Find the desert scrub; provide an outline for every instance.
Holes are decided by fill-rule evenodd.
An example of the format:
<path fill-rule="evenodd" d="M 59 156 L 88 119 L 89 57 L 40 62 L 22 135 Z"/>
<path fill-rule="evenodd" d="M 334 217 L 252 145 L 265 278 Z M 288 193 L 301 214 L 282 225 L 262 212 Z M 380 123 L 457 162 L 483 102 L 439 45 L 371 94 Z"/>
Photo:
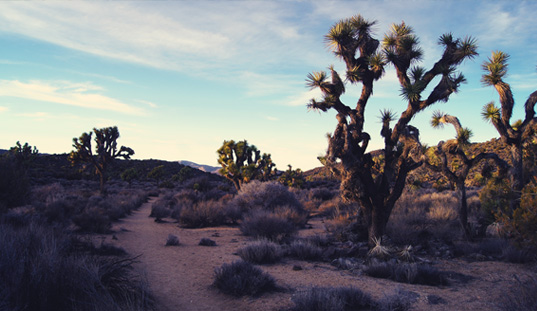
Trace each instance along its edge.
<path fill-rule="evenodd" d="M 180 244 L 179 239 L 178 237 L 172 234 L 169 234 L 166 240 L 166 242 L 165 246 L 176 246 Z"/>
<path fill-rule="evenodd" d="M 85 252 L 79 252 L 73 241 L 57 230 L 53 230 L 42 224 L 33 222 L 27 226 L 16 229 L 5 223 L 0 223 L 0 274 L 2 281 L 0 285 L 0 310 L 79 310 L 83 311 L 104 310 L 152 310 L 152 299 L 145 280 L 132 269 L 136 258 L 92 256 Z"/>
<path fill-rule="evenodd" d="M 499 298 L 497 303 L 499 310 L 504 311 L 532 311 L 537 310 L 537 280 L 533 278 L 527 281 L 522 281 L 515 275 L 516 280 L 519 284 L 516 286 L 516 290 L 506 292 Z"/>
<path fill-rule="evenodd" d="M 104 209 L 96 207 L 91 208 L 87 208 L 80 214 L 73 216 L 72 220 L 75 225 L 79 227 L 80 230 L 84 232 L 101 233 L 107 233 L 110 229 L 112 225 L 109 217 Z"/>
<path fill-rule="evenodd" d="M 255 264 L 271 264 L 277 262 L 281 259 L 282 255 L 282 251 L 281 246 L 271 241 L 267 240 L 259 240 L 251 243 L 244 247 L 239 249 L 237 253 L 243 260 Z"/>
<path fill-rule="evenodd" d="M 360 290 L 352 287 L 344 287 L 328 288 L 314 287 L 308 289 L 293 296 L 292 299 L 294 305 L 290 310 L 297 311 L 330 311 L 353 310 L 372 309 L 375 305 L 375 304 L 371 297 Z"/>
<path fill-rule="evenodd" d="M 295 258 L 302 260 L 321 260 L 323 253 L 323 249 L 320 247 L 308 241 L 302 240 L 294 240 L 286 249 L 286 255 L 290 257 Z"/>
<path fill-rule="evenodd" d="M 537 232 L 535 228 L 537 227 L 537 177 L 534 177 L 531 183 L 530 183 L 523 188 L 520 205 L 514 211 L 510 212 L 500 209 L 495 214 L 497 220 L 503 224 L 503 230 L 509 237 L 513 239 L 518 246 L 523 247 L 528 247 L 537 248 Z"/>
<path fill-rule="evenodd" d="M 281 216 L 268 211 L 260 210 L 255 210 L 245 216 L 241 224 L 240 229 L 243 234 L 247 236 L 252 236 L 256 238 L 263 238 L 275 241 L 280 241 L 293 235 L 298 229 L 290 220 Z"/>
<path fill-rule="evenodd" d="M 182 227 L 189 228 L 198 228 L 220 226 L 228 223 L 225 205 L 219 201 L 200 201 L 200 202 L 190 205 L 183 206 L 181 210 L 179 219 Z"/>
<path fill-rule="evenodd" d="M 438 270 L 432 266 L 414 263 L 409 263 L 399 264 L 392 262 L 379 262 L 373 261 L 363 269 L 364 274 L 372 277 L 390 279 L 397 282 L 413 284 L 429 285 L 433 286 L 446 285 L 448 284 L 446 276 L 444 272 Z"/>
<path fill-rule="evenodd" d="M 226 294 L 238 297 L 243 296 L 258 296 L 264 293 L 276 290 L 277 288 L 274 278 L 257 267 L 247 262 L 241 260 L 228 264 L 223 264 L 220 268 L 216 268 L 213 285 L 221 291 Z"/>
<path fill-rule="evenodd" d="M 277 182 L 262 182 L 255 180 L 247 184 L 243 185 L 233 201 L 234 204 L 238 205 L 243 212 L 246 212 L 252 209 L 260 209 L 272 211 L 277 207 L 286 206 L 301 212 L 304 212 L 303 207 L 294 194 L 288 190 L 288 188 Z"/>

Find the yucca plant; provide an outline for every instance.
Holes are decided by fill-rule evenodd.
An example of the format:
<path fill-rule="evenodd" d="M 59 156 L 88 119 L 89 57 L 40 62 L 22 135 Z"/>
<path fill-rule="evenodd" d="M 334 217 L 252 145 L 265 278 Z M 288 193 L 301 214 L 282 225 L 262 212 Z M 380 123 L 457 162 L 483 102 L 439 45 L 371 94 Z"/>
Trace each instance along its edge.
<path fill-rule="evenodd" d="M 377 22 L 367 20 L 359 14 L 339 21 L 330 28 L 325 38 L 327 45 L 346 66 L 346 82 L 352 85 L 361 85 L 361 91 L 354 107 L 344 104 L 341 97 L 347 88 L 333 66 L 329 67 L 331 80 L 326 72 L 314 72 L 307 75 L 306 85 L 311 88 L 319 88 L 323 95 L 322 99 L 311 99 L 308 108 L 326 112 L 331 109 L 336 111 L 337 126 L 329 138 L 329 144 L 326 156 L 322 157 L 322 161 L 341 181 L 340 192 L 345 200 L 359 204 L 368 228 L 369 243 L 372 248 L 376 244 L 373 242 L 384 234 L 388 220 L 395 203 L 401 195 L 405 185 L 407 174 L 421 165 L 418 155 L 420 151 L 419 130 L 409 124 L 416 114 L 436 103 L 447 101 L 452 93 L 457 92 L 460 84 L 464 82 L 464 76 L 456 71 L 461 62 L 477 55 L 477 45 L 473 38 L 454 38 L 450 33 L 441 37 L 440 43 L 444 48 L 444 52 L 430 70 L 426 70 L 416 64 L 422 59 L 423 53 L 413 29 L 405 23 L 394 24 L 381 42 L 373 37 L 372 28 Z M 381 112 L 382 129 L 381 133 L 384 143 L 382 150 L 383 161 L 375 163 L 371 155 L 367 150 L 371 137 L 364 129 L 366 107 L 373 93 L 373 84 L 383 76 L 387 65 L 394 65 L 403 98 L 407 101 L 407 107 L 398 117 L 392 112 L 388 110 Z M 433 90 L 426 95 L 428 89 Z"/>
<path fill-rule="evenodd" d="M 426 166 L 434 171 L 442 173 L 448 179 L 455 184 L 456 188 L 460 195 L 459 208 L 458 212 L 460 224 L 466 237 L 470 238 L 470 229 L 468 223 L 468 208 L 465 182 L 471 168 L 475 166 L 482 160 L 493 160 L 497 165 L 501 174 L 505 174 L 508 166 L 509 165 L 495 153 L 482 152 L 475 156 L 469 158 L 467 151 L 472 133 L 470 129 L 462 127 L 458 118 L 436 110 L 432 115 L 431 124 L 434 128 L 441 128 L 446 124 L 450 124 L 456 129 L 456 138 L 445 142 L 441 141 L 434 150 L 435 156 L 442 161 L 431 158 L 427 153 L 423 153 L 422 158 Z"/>
<path fill-rule="evenodd" d="M 513 211 L 519 204 L 521 191 L 525 184 L 525 180 L 523 172 L 523 147 L 525 143 L 533 139 L 533 130 L 537 124 L 534 107 L 537 102 L 537 90 L 529 95 L 524 105 L 525 114 L 525 118 L 519 122 L 515 122 L 514 127 L 510 121 L 515 103 L 510 85 L 503 80 L 507 77 L 509 54 L 502 51 L 493 51 L 491 55 L 482 65 L 484 73 L 481 80 L 484 86 L 493 86 L 499 95 L 500 107 L 495 106 L 494 102 L 489 102 L 483 107 L 482 114 L 483 119 L 491 123 L 496 129 L 500 135 L 502 143 L 506 145 L 510 150 L 511 160 L 512 166 L 510 171 L 511 187 L 517 195 L 511 200 L 510 206 Z"/>

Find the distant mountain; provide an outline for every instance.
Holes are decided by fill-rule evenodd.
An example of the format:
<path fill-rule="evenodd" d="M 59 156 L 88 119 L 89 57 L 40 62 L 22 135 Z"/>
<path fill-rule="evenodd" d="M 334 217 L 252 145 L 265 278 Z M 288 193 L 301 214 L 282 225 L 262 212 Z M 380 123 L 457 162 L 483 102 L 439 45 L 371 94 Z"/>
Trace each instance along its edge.
<path fill-rule="evenodd" d="M 216 174 L 220 168 L 220 167 L 198 164 L 194 162 L 183 160 L 182 161 L 178 161 L 180 164 L 192 167 L 200 170 L 206 172 L 210 173 L 214 173 Z"/>

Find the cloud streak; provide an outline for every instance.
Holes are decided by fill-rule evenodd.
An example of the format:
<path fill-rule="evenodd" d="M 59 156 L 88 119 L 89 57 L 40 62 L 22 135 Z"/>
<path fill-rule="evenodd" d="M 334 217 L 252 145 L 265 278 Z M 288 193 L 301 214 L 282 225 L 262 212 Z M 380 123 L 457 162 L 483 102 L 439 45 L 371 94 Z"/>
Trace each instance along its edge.
<path fill-rule="evenodd" d="M 126 104 L 116 99 L 97 93 L 103 89 L 90 83 L 73 83 L 65 81 L 48 82 L 38 81 L 23 82 L 16 80 L 0 80 L 0 96 L 12 97 L 38 101 L 54 103 L 92 109 L 105 110 L 134 115 L 141 115 L 145 112 L 142 109 Z"/>

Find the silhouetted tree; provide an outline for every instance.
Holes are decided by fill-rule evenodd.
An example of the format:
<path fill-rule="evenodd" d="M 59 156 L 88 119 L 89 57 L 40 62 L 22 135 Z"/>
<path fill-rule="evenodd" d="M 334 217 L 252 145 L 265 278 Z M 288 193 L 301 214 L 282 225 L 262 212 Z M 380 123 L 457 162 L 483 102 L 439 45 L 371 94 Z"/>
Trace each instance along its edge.
<path fill-rule="evenodd" d="M 452 124 L 456 131 L 456 138 L 445 142 L 441 141 L 434 149 L 434 153 L 440 161 L 436 162 L 424 153 L 423 157 L 424 163 L 428 168 L 441 173 L 452 182 L 459 193 L 459 203 L 458 216 L 461 227 L 466 237 L 470 238 L 471 234 L 468 222 L 468 209 L 465 182 L 472 167 L 476 166 L 480 161 L 488 159 L 492 160 L 498 165 L 500 176 L 504 175 L 508 167 L 507 163 L 494 153 L 481 152 L 475 156 L 469 156 L 467 152 L 472 134 L 471 130 L 462 127 L 458 118 L 438 111 L 433 113 L 431 125 L 436 128 L 441 128 L 446 124 Z M 455 161 L 458 164 L 454 165 Z"/>
<path fill-rule="evenodd" d="M 35 146 L 30 146 L 27 142 L 22 146 L 18 140 L 15 146 L 10 148 L 8 155 L 13 157 L 18 166 L 26 168 L 39 152 Z"/>
<path fill-rule="evenodd" d="M 224 141 L 222 146 L 217 151 L 218 157 L 218 162 L 222 167 L 219 172 L 225 177 L 232 181 L 238 192 L 243 184 L 255 179 L 264 181 L 269 180 L 273 173 L 273 169 L 276 165 L 272 162 L 270 154 L 262 153 L 253 145 L 249 145 L 246 140 L 237 142 L 233 140 L 228 141 Z"/>
<path fill-rule="evenodd" d="M 413 65 L 422 58 L 422 52 L 412 28 L 404 23 L 394 24 L 384 38 L 380 51 L 380 41 L 372 37 L 371 28 L 375 23 L 365 20 L 362 16 L 358 15 L 340 21 L 333 25 L 325 38 L 335 55 L 344 61 L 346 68 L 346 80 L 352 84 L 361 84 L 361 94 L 353 108 L 343 103 L 340 97 L 345 91 L 345 84 L 333 66 L 329 67 L 331 74 L 331 82 L 325 72 L 313 72 L 308 75 L 307 85 L 312 88 L 319 88 L 323 94 L 323 99 L 319 101 L 312 99 L 308 107 L 316 110 L 327 111 L 333 108 L 337 113 L 336 118 L 338 123 L 334 132 L 329 138 L 329 146 L 323 162 L 341 179 L 340 191 L 344 199 L 360 204 L 368 229 L 370 244 L 382 237 L 395 203 L 402 194 L 408 173 L 422 164 L 419 159 L 413 159 L 419 152 L 419 130 L 408 124 L 416 114 L 438 102 L 446 102 L 451 94 L 457 91 L 460 84 L 465 81 L 463 75 L 455 72 L 457 67 L 463 60 L 477 56 L 475 40 L 471 38 L 455 39 L 450 33 L 440 37 L 439 42 L 444 48 L 443 54 L 430 70 Z M 407 103 L 407 108 L 397 120 L 393 111 L 385 110 L 381 114 L 382 125 L 381 134 L 384 140 L 383 161 L 379 170 L 373 169 L 372 155 L 366 152 L 371 135 L 364 131 L 365 108 L 373 92 L 373 84 L 383 76 L 386 64 L 393 64 L 401 87 L 401 94 Z M 425 98 L 422 94 L 426 88 L 433 89 Z M 435 77 L 439 77 L 436 86 L 429 86 Z M 394 127 L 390 126 L 391 121 L 396 121 Z"/>
<path fill-rule="evenodd" d="M 78 138 L 73 138 L 73 147 L 76 149 L 69 154 L 69 160 L 73 165 L 78 163 L 82 164 L 84 169 L 88 166 L 91 166 L 95 168 L 95 172 L 100 178 L 100 191 L 103 195 L 105 191 L 104 185 L 106 180 L 106 172 L 109 165 L 117 158 L 131 159 L 129 158 L 135 153 L 131 148 L 122 146 L 118 149 L 117 144 L 117 140 L 120 136 L 118 128 L 116 126 L 98 129 L 94 127 L 93 132 L 84 133 Z M 92 149 L 91 141 L 93 133 L 95 136 L 95 154 Z"/>
<path fill-rule="evenodd" d="M 530 94 L 524 106 L 525 112 L 525 116 L 524 120 L 519 120 L 511 124 L 511 119 L 515 101 L 509 84 L 502 79 L 507 75 L 509 54 L 499 51 L 494 51 L 487 61 L 483 63 L 482 67 L 485 72 L 481 80 L 484 85 L 489 86 L 494 86 L 499 95 L 501 108 L 495 106 L 494 102 L 490 102 L 483 107 L 482 114 L 483 118 L 492 123 L 500 135 L 502 142 L 509 147 L 512 164 L 510 175 L 511 186 L 515 193 L 515 199 L 511 201 L 511 209 L 516 208 L 518 199 L 520 198 L 521 191 L 525 184 L 523 169 L 523 150 L 524 144 L 533 138 L 536 121 L 534 108 L 537 101 L 537 90 Z"/>
<path fill-rule="evenodd" d="M 156 181 L 157 187 L 160 183 L 160 180 L 164 177 L 165 173 L 165 169 L 164 165 L 154 167 L 148 174 L 147 177 Z"/>
<path fill-rule="evenodd" d="M 293 170 L 291 165 L 288 165 L 288 170 L 282 172 L 278 179 L 279 182 L 289 187 L 302 188 L 304 181 L 302 170 L 300 169 Z"/>

